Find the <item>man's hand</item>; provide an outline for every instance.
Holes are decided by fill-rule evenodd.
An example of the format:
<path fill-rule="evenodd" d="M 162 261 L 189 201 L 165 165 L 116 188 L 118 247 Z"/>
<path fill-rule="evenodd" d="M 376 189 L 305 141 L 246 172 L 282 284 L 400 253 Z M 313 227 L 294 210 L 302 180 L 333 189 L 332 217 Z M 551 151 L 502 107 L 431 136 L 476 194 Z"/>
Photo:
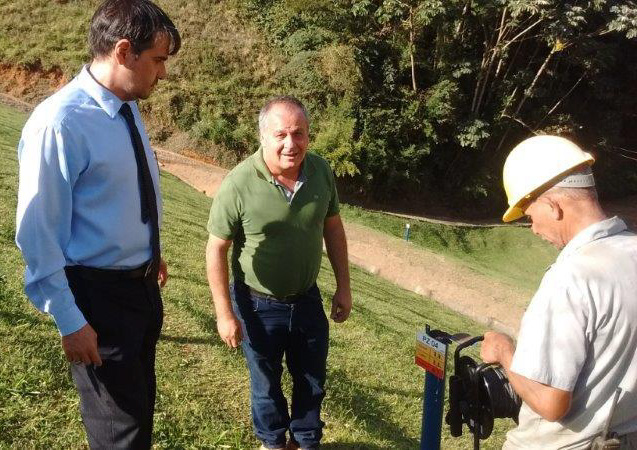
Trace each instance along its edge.
<path fill-rule="evenodd" d="M 234 348 L 238 347 L 241 343 L 243 338 L 241 326 L 240 322 L 232 312 L 230 314 L 221 316 L 217 318 L 217 328 L 221 338 L 229 347 Z"/>
<path fill-rule="evenodd" d="M 62 337 L 62 346 L 65 354 L 68 361 L 74 363 L 82 363 L 86 365 L 94 364 L 101 367 L 102 361 L 98 353 L 97 340 L 97 334 L 89 324 L 87 324 L 77 331 L 68 335 Z"/>
<path fill-rule="evenodd" d="M 208 280 L 215 306 L 215 312 L 217 319 L 217 329 L 222 340 L 231 348 L 235 348 L 240 345 L 243 337 L 240 323 L 232 309 L 229 288 L 229 281 L 227 256 L 228 250 L 233 241 L 225 240 L 210 234 L 206 249 L 206 263 Z"/>
<path fill-rule="evenodd" d="M 164 259 L 160 257 L 159 268 L 158 277 L 158 281 L 160 288 L 163 288 L 166 284 L 168 276 L 168 272 L 167 265 Z"/>
<path fill-rule="evenodd" d="M 327 253 L 334 272 L 337 286 L 336 291 L 332 299 L 332 305 L 330 317 L 337 323 L 343 323 L 348 317 L 352 308 L 352 301 L 350 285 L 349 268 L 346 237 L 342 221 L 339 214 L 325 218 L 323 234 Z"/>
<path fill-rule="evenodd" d="M 548 421 L 557 421 L 564 417 L 569 410 L 572 398 L 572 393 L 527 378 L 510 370 L 512 360 L 515 350 L 515 345 L 510 337 L 504 334 L 489 331 L 484 334 L 484 340 L 481 345 L 480 357 L 487 363 L 499 363 L 506 371 L 511 386 L 524 402 L 535 412 Z"/>
<path fill-rule="evenodd" d="M 481 345 L 480 355 L 483 361 L 487 363 L 498 363 L 506 369 L 510 368 L 511 361 L 515 350 L 515 346 L 512 339 L 505 334 L 489 331 L 484 334 L 484 340 Z"/>
<path fill-rule="evenodd" d="M 337 289 L 332 299 L 332 304 L 330 317 L 337 323 L 341 323 L 345 321 L 349 317 L 352 307 L 352 301 L 351 292 L 349 289 L 345 289 L 337 288 Z"/>

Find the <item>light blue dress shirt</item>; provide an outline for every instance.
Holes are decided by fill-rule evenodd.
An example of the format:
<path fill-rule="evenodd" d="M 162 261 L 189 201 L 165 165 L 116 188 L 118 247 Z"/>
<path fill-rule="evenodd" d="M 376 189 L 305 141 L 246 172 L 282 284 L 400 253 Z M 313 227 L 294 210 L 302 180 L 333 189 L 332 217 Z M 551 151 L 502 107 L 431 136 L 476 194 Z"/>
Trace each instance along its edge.
<path fill-rule="evenodd" d="M 61 334 L 67 335 L 86 325 L 86 320 L 76 305 L 64 271 L 66 265 L 121 269 L 138 267 L 151 258 L 151 223 L 142 223 L 137 167 L 129 130 L 118 110 L 124 102 L 96 81 L 85 66 L 76 78 L 36 108 L 24 127 L 18 149 L 20 163 L 16 239 L 26 264 L 24 291 L 37 308 L 52 315 Z M 160 222 L 162 209 L 159 187 L 158 169 L 136 102 L 129 102 L 142 138 L 157 197 Z"/>

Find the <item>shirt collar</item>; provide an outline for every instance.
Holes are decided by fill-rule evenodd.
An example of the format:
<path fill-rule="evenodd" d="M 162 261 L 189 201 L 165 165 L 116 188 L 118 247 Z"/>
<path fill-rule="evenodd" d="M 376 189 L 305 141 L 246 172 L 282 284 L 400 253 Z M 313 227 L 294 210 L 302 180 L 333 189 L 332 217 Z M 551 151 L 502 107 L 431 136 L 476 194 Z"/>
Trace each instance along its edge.
<path fill-rule="evenodd" d="M 295 189 L 301 185 L 306 181 L 307 181 L 307 178 L 304 171 L 301 171 L 295 183 Z M 284 187 L 284 185 L 277 180 L 274 176 L 271 176 L 271 182 L 278 186 Z"/>
<path fill-rule="evenodd" d="M 616 216 L 590 225 L 581 231 L 574 237 L 569 242 L 562 250 L 557 259 L 559 261 L 573 254 L 579 249 L 587 244 L 599 239 L 605 238 L 619 233 L 627 229 L 626 223 L 621 219 Z"/>
<path fill-rule="evenodd" d="M 88 69 L 89 65 L 85 65 L 77 77 L 77 80 L 83 90 L 89 94 L 96 102 L 111 118 L 115 118 L 124 102 L 112 92 L 97 82 Z M 134 101 L 132 102 L 128 102 L 132 108 Z"/>
<path fill-rule="evenodd" d="M 272 175 L 266 165 L 263 156 L 263 151 L 261 146 L 254 155 L 254 164 L 255 168 L 260 175 L 265 179 L 273 183 L 274 183 L 274 179 Z M 301 167 L 301 172 L 298 179 L 303 181 L 307 180 L 310 175 L 314 172 L 314 168 L 312 164 L 306 154 Z"/>

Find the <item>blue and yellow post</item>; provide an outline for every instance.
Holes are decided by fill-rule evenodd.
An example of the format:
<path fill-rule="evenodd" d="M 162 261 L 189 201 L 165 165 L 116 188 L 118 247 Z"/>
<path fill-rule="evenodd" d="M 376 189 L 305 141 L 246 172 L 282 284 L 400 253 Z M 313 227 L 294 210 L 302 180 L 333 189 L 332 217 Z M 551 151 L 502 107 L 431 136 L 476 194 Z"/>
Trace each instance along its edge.
<path fill-rule="evenodd" d="M 427 324 L 425 331 L 417 334 L 415 363 L 426 371 L 424 389 L 422 424 L 420 450 L 439 450 L 441 443 L 442 420 L 445 394 L 445 381 L 448 343 L 450 342 L 449 335 L 443 332 L 431 331 Z"/>

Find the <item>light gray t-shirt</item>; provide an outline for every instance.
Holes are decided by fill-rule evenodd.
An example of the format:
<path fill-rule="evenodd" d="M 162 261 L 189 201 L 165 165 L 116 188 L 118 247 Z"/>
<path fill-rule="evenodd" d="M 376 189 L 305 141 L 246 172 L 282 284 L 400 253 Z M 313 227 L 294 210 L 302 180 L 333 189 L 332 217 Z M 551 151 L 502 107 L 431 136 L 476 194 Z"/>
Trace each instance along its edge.
<path fill-rule="evenodd" d="M 613 417 L 611 430 L 623 434 L 637 431 L 637 235 L 626 230 L 626 225 L 621 219 L 614 217 L 589 226 L 576 235 L 565 247 L 545 275 L 523 318 L 511 370 L 527 378 L 573 393 L 571 408 L 562 420 L 555 422 L 546 421 L 524 404 L 521 408 L 518 427 L 507 434 L 507 440 L 503 448 L 572 449 L 587 448 L 594 437 L 600 433 L 608 417 L 615 390 L 619 386 L 623 391 Z"/>

